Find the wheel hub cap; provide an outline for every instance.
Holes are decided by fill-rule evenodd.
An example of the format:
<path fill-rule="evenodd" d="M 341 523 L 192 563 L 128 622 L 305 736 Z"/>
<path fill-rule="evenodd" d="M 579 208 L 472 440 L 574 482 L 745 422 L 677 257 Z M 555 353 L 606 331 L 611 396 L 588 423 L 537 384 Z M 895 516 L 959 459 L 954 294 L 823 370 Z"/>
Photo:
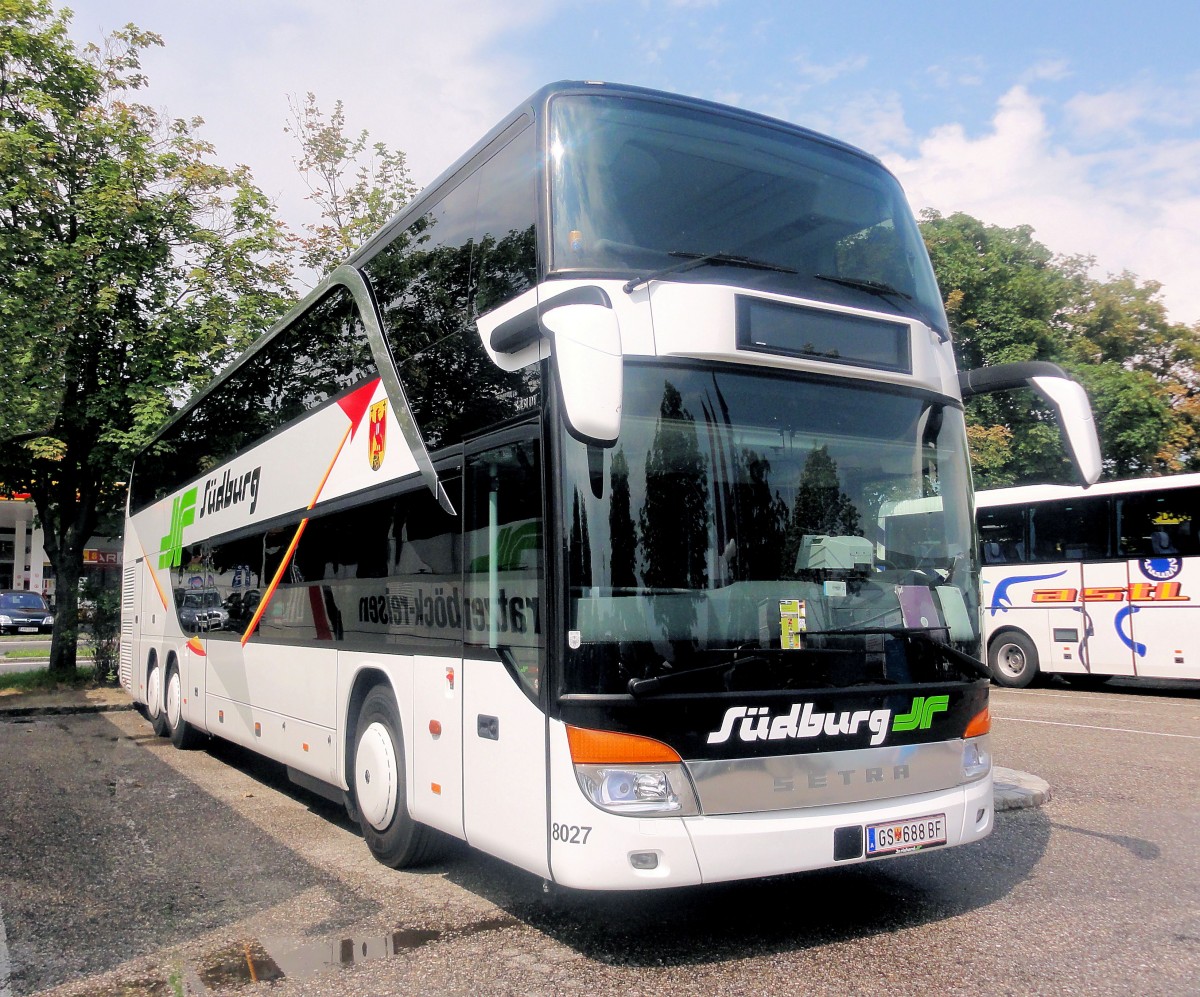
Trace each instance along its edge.
<path fill-rule="evenodd" d="M 394 815 L 398 792 L 398 778 L 396 754 L 390 733 L 383 724 L 377 722 L 372 724 L 360 735 L 355 757 L 355 789 L 360 811 L 369 824 L 379 831 L 388 827 Z"/>

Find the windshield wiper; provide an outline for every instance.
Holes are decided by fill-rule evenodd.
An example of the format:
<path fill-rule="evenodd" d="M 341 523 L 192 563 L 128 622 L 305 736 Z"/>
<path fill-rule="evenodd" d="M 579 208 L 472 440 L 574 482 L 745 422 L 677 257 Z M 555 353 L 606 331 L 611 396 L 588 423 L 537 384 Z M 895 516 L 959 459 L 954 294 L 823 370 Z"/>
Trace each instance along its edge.
<path fill-rule="evenodd" d="M 897 628 L 859 628 L 816 631 L 806 631 L 806 636 L 839 636 L 874 635 L 893 636 L 908 640 L 915 640 L 941 651 L 950 661 L 983 678 L 991 680 L 991 672 L 983 662 L 976 658 L 959 650 L 952 645 L 933 637 L 926 628 L 899 627 Z"/>
<path fill-rule="evenodd" d="M 635 697 L 649 693 L 657 692 L 662 687 L 684 679 L 724 671 L 730 671 L 742 664 L 766 660 L 756 654 L 748 654 L 739 658 L 740 649 L 734 649 L 732 658 L 713 665 L 676 671 L 670 671 L 657 676 L 642 678 L 631 678 L 627 685 L 628 692 Z"/>
<path fill-rule="evenodd" d="M 814 278 L 861 290 L 874 295 L 884 297 L 898 297 L 909 301 L 913 300 L 913 296 L 888 283 L 865 278 L 842 277 L 817 273 Z"/>
<path fill-rule="evenodd" d="M 672 275 L 708 265 L 725 265 L 793 274 L 798 273 L 795 269 L 780 265 L 739 255 L 721 253 L 705 254 L 677 251 L 672 251 L 667 255 L 684 258 L 682 262 L 627 281 L 622 287 L 626 294 L 630 293 L 640 285 Z"/>

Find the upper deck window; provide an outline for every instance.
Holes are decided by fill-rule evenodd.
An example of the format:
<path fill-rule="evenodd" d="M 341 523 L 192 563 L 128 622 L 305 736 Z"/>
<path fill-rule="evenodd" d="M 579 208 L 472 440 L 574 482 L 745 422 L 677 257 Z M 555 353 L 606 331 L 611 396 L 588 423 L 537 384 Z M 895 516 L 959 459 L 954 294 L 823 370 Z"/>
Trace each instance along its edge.
<path fill-rule="evenodd" d="M 632 97 L 565 95 L 554 99 L 551 115 L 551 270 L 632 276 L 654 272 L 695 257 L 716 254 L 743 257 L 771 268 L 697 267 L 671 275 L 671 279 L 723 281 L 916 318 L 943 332 L 948 326 L 927 253 L 898 182 L 877 161 L 799 130 L 709 109 Z"/>

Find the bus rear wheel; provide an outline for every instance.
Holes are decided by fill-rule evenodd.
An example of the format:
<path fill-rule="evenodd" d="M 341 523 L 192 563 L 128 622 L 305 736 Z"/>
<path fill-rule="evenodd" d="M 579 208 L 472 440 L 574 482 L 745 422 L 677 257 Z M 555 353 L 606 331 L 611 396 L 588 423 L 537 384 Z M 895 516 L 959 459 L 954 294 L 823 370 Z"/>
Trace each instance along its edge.
<path fill-rule="evenodd" d="M 177 662 L 171 661 L 167 668 L 162 712 L 165 717 L 166 731 L 175 747 L 182 750 L 187 750 L 196 746 L 201 738 L 200 733 L 182 717 L 183 688 Z"/>
<path fill-rule="evenodd" d="M 403 744 L 397 707 L 389 688 L 377 685 L 367 693 L 359 712 L 356 728 L 351 785 L 360 826 L 369 849 L 379 862 L 393 868 L 416 866 L 432 860 L 441 852 L 438 832 L 413 820 L 407 810 Z"/>
<path fill-rule="evenodd" d="M 994 681 L 999 685 L 1011 688 L 1023 688 L 1029 686 L 1039 673 L 1039 661 L 1036 649 L 1028 637 L 1017 631 L 1007 631 L 994 638 L 989 647 L 988 663 Z"/>
<path fill-rule="evenodd" d="M 162 680 L 163 670 L 156 657 L 151 663 L 147 675 L 145 716 L 151 724 L 154 734 L 160 737 L 166 736 L 168 731 L 163 701 L 163 695 Z"/>

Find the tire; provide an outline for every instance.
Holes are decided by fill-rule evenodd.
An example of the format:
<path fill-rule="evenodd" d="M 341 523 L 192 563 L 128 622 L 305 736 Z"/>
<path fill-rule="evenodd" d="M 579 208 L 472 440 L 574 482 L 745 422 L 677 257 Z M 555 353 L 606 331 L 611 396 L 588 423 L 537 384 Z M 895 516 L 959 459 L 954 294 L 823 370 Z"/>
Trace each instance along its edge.
<path fill-rule="evenodd" d="M 988 662 L 993 679 L 998 685 L 1011 688 L 1024 688 L 1030 685 L 1039 673 L 1039 661 L 1037 651 L 1027 636 L 1018 631 L 1006 631 L 995 637 L 989 645 Z"/>
<path fill-rule="evenodd" d="M 163 671 L 156 657 L 151 663 L 147 674 L 145 715 L 152 727 L 154 734 L 160 737 L 165 737 L 168 732 L 165 711 L 163 704 L 162 676 Z"/>
<path fill-rule="evenodd" d="M 393 868 L 417 866 L 438 858 L 442 851 L 441 835 L 435 830 L 413 820 L 407 810 L 403 743 L 398 712 L 394 698 L 387 686 L 376 686 L 367 693 L 358 715 L 350 781 L 359 823 L 369 850 L 379 862 Z"/>
<path fill-rule="evenodd" d="M 196 746 L 202 739 L 200 732 L 182 717 L 183 688 L 177 662 L 171 661 L 167 667 L 163 701 L 163 713 L 168 735 L 176 749 L 188 750 Z"/>

